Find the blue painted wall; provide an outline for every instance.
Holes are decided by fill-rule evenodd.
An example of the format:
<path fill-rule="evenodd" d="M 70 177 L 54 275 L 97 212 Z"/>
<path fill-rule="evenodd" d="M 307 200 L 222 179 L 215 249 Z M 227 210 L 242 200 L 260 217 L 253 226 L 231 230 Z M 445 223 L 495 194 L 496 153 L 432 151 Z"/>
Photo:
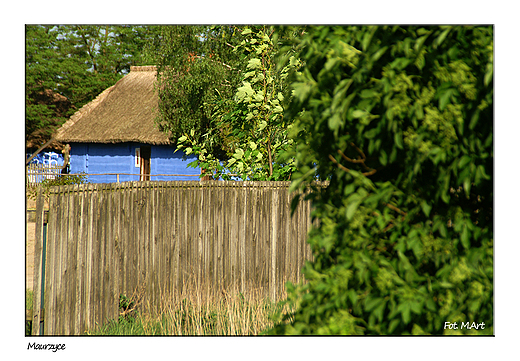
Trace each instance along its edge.
<path fill-rule="evenodd" d="M 63 166 L 64 161 L 64 157 L 63 154 L 54 152 L 41 152 L 35 156 L 31 161 L 29 164 L 35 164 L 53 166 Z M 26 157 L 27 160 L 32 154 L 27 152 Z"/>
<path fill-rule="evenodd" d="M 99 143 L 71 143 L 70 158 L 70 172 L 74 174 L 81 173 L 93 174 L 108 173 L 127 173 L 133 175 L 119 175 L 119 181 L 135 181 L 139 180 L 140 169 L 135 166 L 135 149 L 146 145 L 145 144 L 133 143 L 101 144 Z M 186 165 L 197 158 L 194 156 L 188 157 L 187 161 L 182 161 L 183 153 L 179 151 L 174 153 L 175 148 L 170 146 L 158 145 L 149 145 L 151 148 L 151 174 L 175 174 L 200 175 L 200 168 L 188 168 Z M 88 177 L 88 181 L 92 183 L 108 183 L 117 181 L 117 175 L 110 175 L 96 176 L 92 175 Z M 199 177 L 168 177 L 162 176 L 160 177 L 150 177 L 154 181 L 191 180 L 199 180 Z"/>

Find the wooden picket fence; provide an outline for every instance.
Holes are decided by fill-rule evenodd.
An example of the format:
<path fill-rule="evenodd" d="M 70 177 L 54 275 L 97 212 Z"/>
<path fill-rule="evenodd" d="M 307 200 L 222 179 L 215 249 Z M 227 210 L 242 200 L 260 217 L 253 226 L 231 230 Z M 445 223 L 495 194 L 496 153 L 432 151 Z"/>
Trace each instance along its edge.
<path fill-rule="evenodd" d="M 274 300 L 283 294 L 286 280 L 297 281 L 302 278 L 301 269 L 305 261 L 313 258 L 306 239 L 311 226 L 310 207 L 309 201 L 301 201 L 292 218 L 290 208 L 292 196 L 288 191 L 290 182 L 183 181 L 161 182 L 147 181 L 53 187 L 50 193 L 47 232 L 43 235 L 44 216 L 38 216 L 38 210 L 43 213 L 43 197 L 37 197 L 37 211 L 33 322 L 33 334 L 39 334 L 37 326 L 45 313 L 43 333 L 47 335 L 77 335 L 94 326 L 119 317 L 119 296 L 140 294 L 140 304 L 147 309 L 159 310 L 164 300 L 180 300 L 195 289 L 203 296 L 215 296 L 233 290 L 245 293 L 253 289 Z M 36 269 L 43 264 L 42 271 Z M 40 299 L 42 286 L 44 291 Z"/>
<path fill-rule="evenodd" d="M 61 175 L 62 167 L 55 165 L 30 164 L 26 166 L 26 185 L 34 185 L 40 183 L 46 179 L 55 179 Z"/>

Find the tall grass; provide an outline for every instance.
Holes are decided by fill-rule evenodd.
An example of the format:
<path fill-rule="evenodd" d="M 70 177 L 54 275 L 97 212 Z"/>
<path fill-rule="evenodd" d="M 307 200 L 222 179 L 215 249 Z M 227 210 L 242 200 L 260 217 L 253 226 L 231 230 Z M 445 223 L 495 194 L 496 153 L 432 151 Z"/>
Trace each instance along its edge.
<path fill-rule="evenodd" d="M 27 310 L 32 310 L 33 306 L 33 291 L 29 289 L 26 289 L 25 294 L 25 306 Z"/>
<path fill-rule="evenodd" d="M 202 297 L 200 292 L 192 292 L 179 301 L 164 298 L 160 310 L 153 312 L 147 312 L 137 311 L 124 316 L 120 316 L 118 320 L 113 320 L 86 332 L 90 335 L 214 335 L 222 336 L 243 335 L 260 335 L 272 326 L 276 318 L 280 313 L 290 311 L 281 305 L 252 292 L 246 294 L 238 292 L 228 293 L 223 291 L 218 295 Z"/>
<path fill-rule="evenodd" d="M 28 310 L 32 310 L 33 308 L 33 291 L 26 289 L 25 294 L 25 309 Z M 26 319 L 25 322 L 25 336 L 29 336 L 31 335 L 32 327 L 32 321 Z"/>

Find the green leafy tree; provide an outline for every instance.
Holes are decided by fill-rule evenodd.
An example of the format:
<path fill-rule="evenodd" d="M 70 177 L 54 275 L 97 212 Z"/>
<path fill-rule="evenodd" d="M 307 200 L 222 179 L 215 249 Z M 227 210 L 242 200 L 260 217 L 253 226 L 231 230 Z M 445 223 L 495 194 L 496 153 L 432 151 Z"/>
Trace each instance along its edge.
<path fill-rule="evenodd" d="M 26 26 L 26 122 L 25 124 L 26 136 L 37 130 L 48 128 L 54 126 L 56 122 L 63 122 L 69 114 L 71 104 L 69 104 L 60 111 L 52 101 L 52 96 L 54 92 L 59 93 L 59 77 L 56 72 L 62 59 L 57 54 L 58 42 L 57 35 L 51 26 Z"/>
<path fill-rule="evenodd" d="M 289 69 L 297 66 L 298 62 L 293 57 L 283 66 L 276 64 L 275 59 L 282 45 L 296 31 L 291 28 L 276 31 L 275 27 L 269 26 L 237 27 L 227 44 L 233 43 L 232 49 L 237 62 L 234 69 L 238 82 L 225 93 L 215 90 L 212 97 L 208 97 L 203 105 L 206 112 L 205 117 L 199 117 L 193 112 L 187 115 L 190 127 L 184 127 L 178 139 L 178 148 L 189 154 L 193 153 L 199 156 L 193 164 L 218 177 L 228 178 L 230 172 L 245 180 L 287 180 L 294 169 L 294 160 L 286 155 L 293 142 L 286 136 L 291 123 L 284 118 L 282 103 L 285 97 L 289 96 L 285 80 Z M 192 99 L 192 94 L 183 100 L 182 95 L 187 93 L 179 93 L 175 98 L 176 102 L 165 104 L 179 113 L 191 108 L 181 107 L 182 103 Z M 190 62 L 187 76 L 196 78 L 195 83 L 207 78 L 207 73 L 192 73 Z M 215 151 L 216 143 L 221 153 Z M 197 109 L 202 109 L 197 102 Z"/>
<path fill-rule="evenodd" d="M 297 144 L 295 155 L 298 171 L 293 177 L 292 190 L 311 189 L 310 196 L 319 225 L 310 231 L 309 240 L 315 259 L 304 266 L 306 283 L 287 285 L 288 302 L 297 308 L 294 313 L 286 314 L 270 332 L 276 334 L 404 334 L 493 333 L 493 27 L 466 26 L 350 27 L 313 27 L 302 37 L 298 56 L 304 64 L 301 72 L 292 79 L 294 95 L 286 116 L 296 118 L 292 136 Z M 316 174 L 331 181 L 327 188 L 319 188 L 312 182 Z M 443 329 L 446 321 L 459 323 L 458 330 Z M 475 322 L 486 328 L 461 327 L 461 322 Z"/>
<path fill-rule="evenodd" d="M 168 134 L 175 141 L 183 135 L 193 135 L 193 140 L 200 142 L 210 127 L 211 117 L 213 110 L 212 104 L 221 97 L 231 97 L 238 82 L 240 64 L 239 55 L 233 51 L 235 47 L 233 34 L 238 30 L 233 26 L 164 26 L 158 39 L 147 46 L 147 53 L 156 60 L 158 71 L 159 118 L 157 120 L 160 129 Z M 221 140 L 216 136 L 204 142 L 211 154 L 222 155 Z"/>

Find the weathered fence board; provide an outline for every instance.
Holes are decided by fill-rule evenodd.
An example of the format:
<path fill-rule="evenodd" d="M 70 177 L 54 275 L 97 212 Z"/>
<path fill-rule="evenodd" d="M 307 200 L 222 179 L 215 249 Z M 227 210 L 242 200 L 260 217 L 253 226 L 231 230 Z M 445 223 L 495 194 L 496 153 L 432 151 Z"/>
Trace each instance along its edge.
<path fill-rule="evenodd" d="M 119 316 L 119 296 L 123 294 L 129 297 L 142 291 L 142 308 L 159 310 L 165 302 L 178 300 L 196 291 L 202 297 L 219 295 L 232 291 L 261 291 L 264 296 L 275 299 L 284 293 L 286 280 L 297 281 L 301 279 L 301 266 L 312 257 L 306 238 L 311 223 L 309 202 L 302 201 L 292 217 L 290 211 L 289 182 L 235 182 L 231 181 L 175 182 L 147 182 L 92 184 L 55 187 L 51 189 L 47 239 L 47 260 L 44 305 L 45 311 L 44 334 L 49 335 L 81 334 L 87 329 Z"/>
<path fill-rule="evenodd" d="M 33 296 L 32 328 L 31 333 L 33 335 L 40 335 L 40 327 L 42 303 L 41 295 L 42 279 L 42 274 L 41 274 L 43 258 L 44 216 L 44 204 L 42 192 L 40 189 L 37 196 L 36 209 L 36 228 L 35 241 L 34 264 Z"/>

